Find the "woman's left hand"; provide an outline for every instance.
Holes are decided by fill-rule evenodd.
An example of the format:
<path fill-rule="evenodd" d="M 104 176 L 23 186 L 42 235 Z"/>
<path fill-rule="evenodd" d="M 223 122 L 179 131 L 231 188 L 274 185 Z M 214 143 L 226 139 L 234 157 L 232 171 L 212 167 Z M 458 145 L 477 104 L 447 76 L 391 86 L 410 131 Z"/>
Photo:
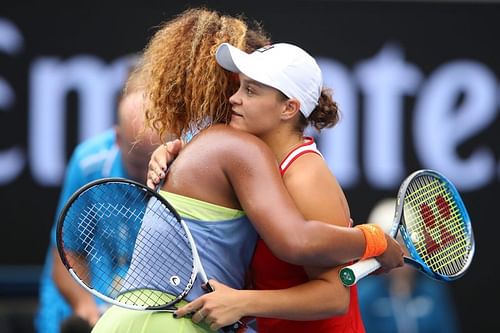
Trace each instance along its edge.
<path fill-rule="evenodd" d="M 157 147 L 153 152 L 151 156 L 148 164 L 147 181 L 147 186 L 152 189 L 155 190 L 161 179 L 165 178 L 165 173 L 167 169 L 167 165 L 173 161 L 179 153 L 183 146 L 184 145 L 182 141 L 178 139 L 175 139 Z"/>

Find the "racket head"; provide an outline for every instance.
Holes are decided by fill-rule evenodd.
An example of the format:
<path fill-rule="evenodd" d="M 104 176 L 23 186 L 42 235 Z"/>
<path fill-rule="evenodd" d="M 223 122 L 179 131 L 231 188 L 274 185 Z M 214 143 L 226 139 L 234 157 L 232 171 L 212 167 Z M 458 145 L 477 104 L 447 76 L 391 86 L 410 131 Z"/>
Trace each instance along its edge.
<path fill-rule="evenodd" d="M 398 206 L 397 213 L 400 219 L 399 231 L 411 258 L 405 258 L 405 262 L 412 265 L 434 279 L 446 281 L 452 281 L 462 276 L 468 269 L 472 261 L 475 250 L 475 245 L 471 221 L 462 198 L 453 183 L 444 176 L 435 170 L 423 169 L 412 173 L 403 183 L 398 196 Z"/>
<path fill-rule="evenodd" d="M 63 263 L 77 282 L 94 295 L 112 304 L 136 310 L 174 310 L 175 306 L 190 290 L 196 278 L 197 272 L 195 265 L 196 248 L 189 230 L 177 212 L 170 203 L 157 193 L 137 182 L 122 178 L 105 178 L 88 183 L 73 194 L 63 209 L 58 219 L 56 234 L 57 247 Z"/>

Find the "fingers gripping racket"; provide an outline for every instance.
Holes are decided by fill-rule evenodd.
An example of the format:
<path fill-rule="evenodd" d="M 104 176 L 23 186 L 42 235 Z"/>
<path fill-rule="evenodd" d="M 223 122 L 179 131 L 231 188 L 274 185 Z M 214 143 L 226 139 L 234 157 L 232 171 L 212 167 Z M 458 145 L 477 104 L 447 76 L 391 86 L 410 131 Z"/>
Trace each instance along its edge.
<path fill-rule="evenodd" d="M 212 291 L 198 254 L 196 245 L 188 227 L 177 212 L 162 196 L 139 183 L 121 178 L 106 178 L 89 183 L 74 193 L 63 209 L 58 220 L 56 237 L 58 250 L 62 261 L 74 279 L 89 292 L 109 303 L 135 310 L 161 310 L 171 312 L 176 310 L 176 304 L 186 296 L 194 285 L 198 276 L 207 287 L 208 291 Z M 236 323 L 234 327 L 223 329 L 227 332 L 238 328 L 241 323 Z"/>
<path fill-rule="evenodd" d="M 411 265 L 427 275 L 438 280 L 449 281 L 454 280 L 462 276 L 470 266 L 474 253 L 475 246 L 472 227 L 468 213 L 460 196 L 454 185 L 446 177 L 433 170 L 426 169 L 416 171 L 407 177 L 401 185 L 398 193 L 394 220 L 390 235 L 395 238 L 399 230 L 410 257 L 404 258 L 406 264 Z M 340 272 L 340 277 L 345 286 L 351 286 L 381 266 L 375 258 L 360 261 L 345 267 Z"/>

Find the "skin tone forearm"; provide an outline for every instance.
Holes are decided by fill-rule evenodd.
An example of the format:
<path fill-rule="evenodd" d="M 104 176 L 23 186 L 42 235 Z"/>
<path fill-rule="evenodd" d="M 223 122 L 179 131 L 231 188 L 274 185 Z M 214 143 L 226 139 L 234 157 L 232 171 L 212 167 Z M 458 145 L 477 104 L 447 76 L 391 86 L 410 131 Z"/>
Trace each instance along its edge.
<path fill-rule="evenodd" d="M 100 313 L 92 295 L 78 284 L 70 275 L 63 264 L 55 247 L 53 250 L 53 278 L 55 283 L 59 290 L 76 314 L 85 319 L 93 326 L 100 317 Z"/>
<path fill-rule="evenodd" d="M 278 290 L 242 290 L 239 298 L 240 302 L 239 306 L 243 317 L 247 316 L 256 317 L 263 317 L 292 320 L 316 320 L 328 318 L 335 315 L 343 315 L 347 310 L 349 302 L 349 294 L 344 292 L 325 292 L 331 288 L 328 281 L 317 279 L 308 282 L 291 288 Z"/>
<path fill-rule="evenodd" d="M 312 265 L 322 267 L 331 267 L 360 258 L 364 253 L 366 245 L 363 232 L 355 228 L 347 228 L 330 225 L 317 221 L 304 222 L 303 218 L 297 211 L 289 208 L 295 206 L 284 186 L 277 170 L 275 157 L 269 152 L 269 148 L 259 140 L 251 135 L 219 126 L 214 126 L 204 132 L 204 145 L 185 146 L 187 156 L 203 156 L 205 163 L 214 165 L 214 170 L 222 170 L 224 179 L 220 179 L 212 176 L 206 177 L 202 174 L 205 169 L 193 169 L 197 159 L 184 158 L 184 171 L 180 171 L 181 176 L 174 177 L 180 184 L 190 182 L 201 183 L 200 187 L 186 186 L 181 190 L 171 189 L 177 193 L 232 208 L 245 210 L 256 229 L 274 254 L 282 260 L 298 265 Z M 394 268 L 402 265 L 401 250 L 399 244 L 386 235 L 389 250 L 377 258 L 384 267 Z M 233 202 L 223 202 L 224 195 L 219 193 L 225 190 L 220 185 L 228 179 L 238 196 Z M 154 181 L 161 172 L 150 163 L 148 183 L 154 189 Z M 166 148 L 159 148 L 164 150 L 162 159 L 167 159 Z M 213 193 L 203 192 L 203 188 L 211 188 Z M 262 188 L 266 188 L 266 196 L 262 195 Z M 243 149 L 233 149 L 240 145 Z M 243 170 L 246 176 L 240 177 Z M 174 157 L 169 155 L 169 161 Z"/>
<path fill-rule="evenodd" d="M 333 316 L 345 314 L 349 307 L 350 295 L 350 290 L 341 284 L 338 276 L 340 267 L 323 272 L 324 273 L 317 275 L 313 275 L 310 280 L 299 285 L 285 289 L 275 290 L 242 291 L 235 305 L 239 307 L 243 316 L 248 316 L 265 317 L 292 320 L 316 320 L 329 318 Z M 217 317 L 216 312 L 212 316 Z"/>
<path fill-rule="evenodd" d="M 332 250 L 331 233 L 325 233 L 323 225 L 316 223 L 308 223 L 305 227 L 310 237 L 305 238 L 299 233 L 293 234 L 293 230 L 283 230 L 282 234 L 288 236 L 283 243 L 284 237 L 279 239 L 280 242 L 273 242 L 274 238 L 269 240 L 270 248 L 283 260 L 300 265 L 313 263 L 320 266 L 332 266 L 332 264 L 341 264 L 353 259 L 361 257 L 365 249 L 364 235 L 361 231 L 344 228 L 337 228 L 334 247 L 334 251 L 323 250 L 326 243 Z M 183 146 L 181 140 L 176 140 L 156 149 L 149 166 L 147 185 L 154 189 L 159 182 L 160 177 L 165 175 L 165 165 L 173 160 Z M 249 207 L 246 211 L 251 212 L 249 216 L 252 221 L 268 220 L 268 213 L 274 210 L 273 204 L 274 200 L 270 198 L 269 200 L 262 200 L 259 211 Z M 232 180 L 237 188 L 255 188 L 254 192 L 244 191 L 237 193 L 241 201 L 254 202 L 253 197 L 245 201 L 245 197 L 250 197 L 256 192 L 260 192 L 267 181 L 256 182 L 252 181 L 260 177 L 253 177 L 251 182 L 238 185 L 239 180 Z M 261 223 L 259 233 L 263 235 L 273 234 L 267 230 L 266 223 Z M 315 254 L 319 252 L 327 252 L 334 253 L 334 260 L 328 256 L 319 257 Z M 235 170 L 227 172 L 234 174 L 239 174 L 241 165 L 235 165 Z M 270 207 L 265 208 L 266 204 Z M 252 160 L 247 162 L 251 164 Z"/>
<path fill-rule="evenodd" d="M 236 290 L 210 279 L 210 283 L 215 291 L 202 296 L 176 311 L 176 315 L 180 317 L 191 313 L 196 313 L 191 318 L 196 322 L 204 321 L 211 324 L 211 329 L 217 329 L 235 322 L 243 317 L 265 317 L 282 319 L 305 320 L 315 320 L 324 319 L 336 315 L 342 315 L 347 311 L 349 303 L 349 290 L 326 279 L 317 278 L 303 284 L 286 289 L 274 290 Z M 335 278 L 333 274 L 338 274 L 338 270 L 332 270 L 329 279 Z M 204 318 L 196 314 L 201 308 Z M 342 288 L 345 290 L 335 290 L 335 288 Z"/>

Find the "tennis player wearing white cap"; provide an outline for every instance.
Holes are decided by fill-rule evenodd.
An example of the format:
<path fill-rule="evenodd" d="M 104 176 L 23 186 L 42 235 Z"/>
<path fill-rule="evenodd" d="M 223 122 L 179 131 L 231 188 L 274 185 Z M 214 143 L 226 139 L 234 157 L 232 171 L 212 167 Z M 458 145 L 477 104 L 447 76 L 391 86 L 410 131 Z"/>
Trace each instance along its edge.
<path fill-rule="evenodd" d="M 310 56 L 307 52 L 297 46 L 286 43 L 280 43 L 264 47 L 257 50 L 250 54 L 244 52 L 227 43 L 223 43 L 218 48 L 216 54 L 216 60 L 224 69 L 237 73 L 241 73 L 255 81 L 276 89 L 289 98 L 297 99 L 300 103 L 300 111 L 307 118 L 318 104 L 322 88 L 322 74 L 320 69 L 314 58 Z"/>
<path fill-rule="evenodd" d="M 343 226 L 350 225 L 350 213 L 344 193 L 316 147 L 313 138 L 304 136 L 304 130 L 309 125 L 318 130 L 335 125 L 339 119 L 339 111 L 328 90 L 323 88 L 321 71 L 314 58 L 302 49 L 294 45 L 283 43 L 267 46 L 248 54 L 224 42 L 216 51 L 216 61 L 224 68 L 239 75 L 240 86 L 237 92 L 229 98 L 232 108 L 231 126 L 251 133 L 259 137 L 269 145 L 278 160 L 285 185 L 304 217 Z M 242 317 L 257 317 L 258 333 L 331 332 L 365 332 L 359 309 L 356 287 L 345 288 L 338 278 L 338 267 L 328 270 L 312 267 L 301 267 L 286 263 L 274 256 L 263 241 L 259 239 L 251 266 L 251 279 L 254 290 L 235 290 L 213 280 L 215 292 L 204 295 L 178 311 L 177 315 L 181 316 L 198 309 L 205 317 L 193 316 L 193 321 L 206 321 L 214 329 L 234 322 Z"/>

